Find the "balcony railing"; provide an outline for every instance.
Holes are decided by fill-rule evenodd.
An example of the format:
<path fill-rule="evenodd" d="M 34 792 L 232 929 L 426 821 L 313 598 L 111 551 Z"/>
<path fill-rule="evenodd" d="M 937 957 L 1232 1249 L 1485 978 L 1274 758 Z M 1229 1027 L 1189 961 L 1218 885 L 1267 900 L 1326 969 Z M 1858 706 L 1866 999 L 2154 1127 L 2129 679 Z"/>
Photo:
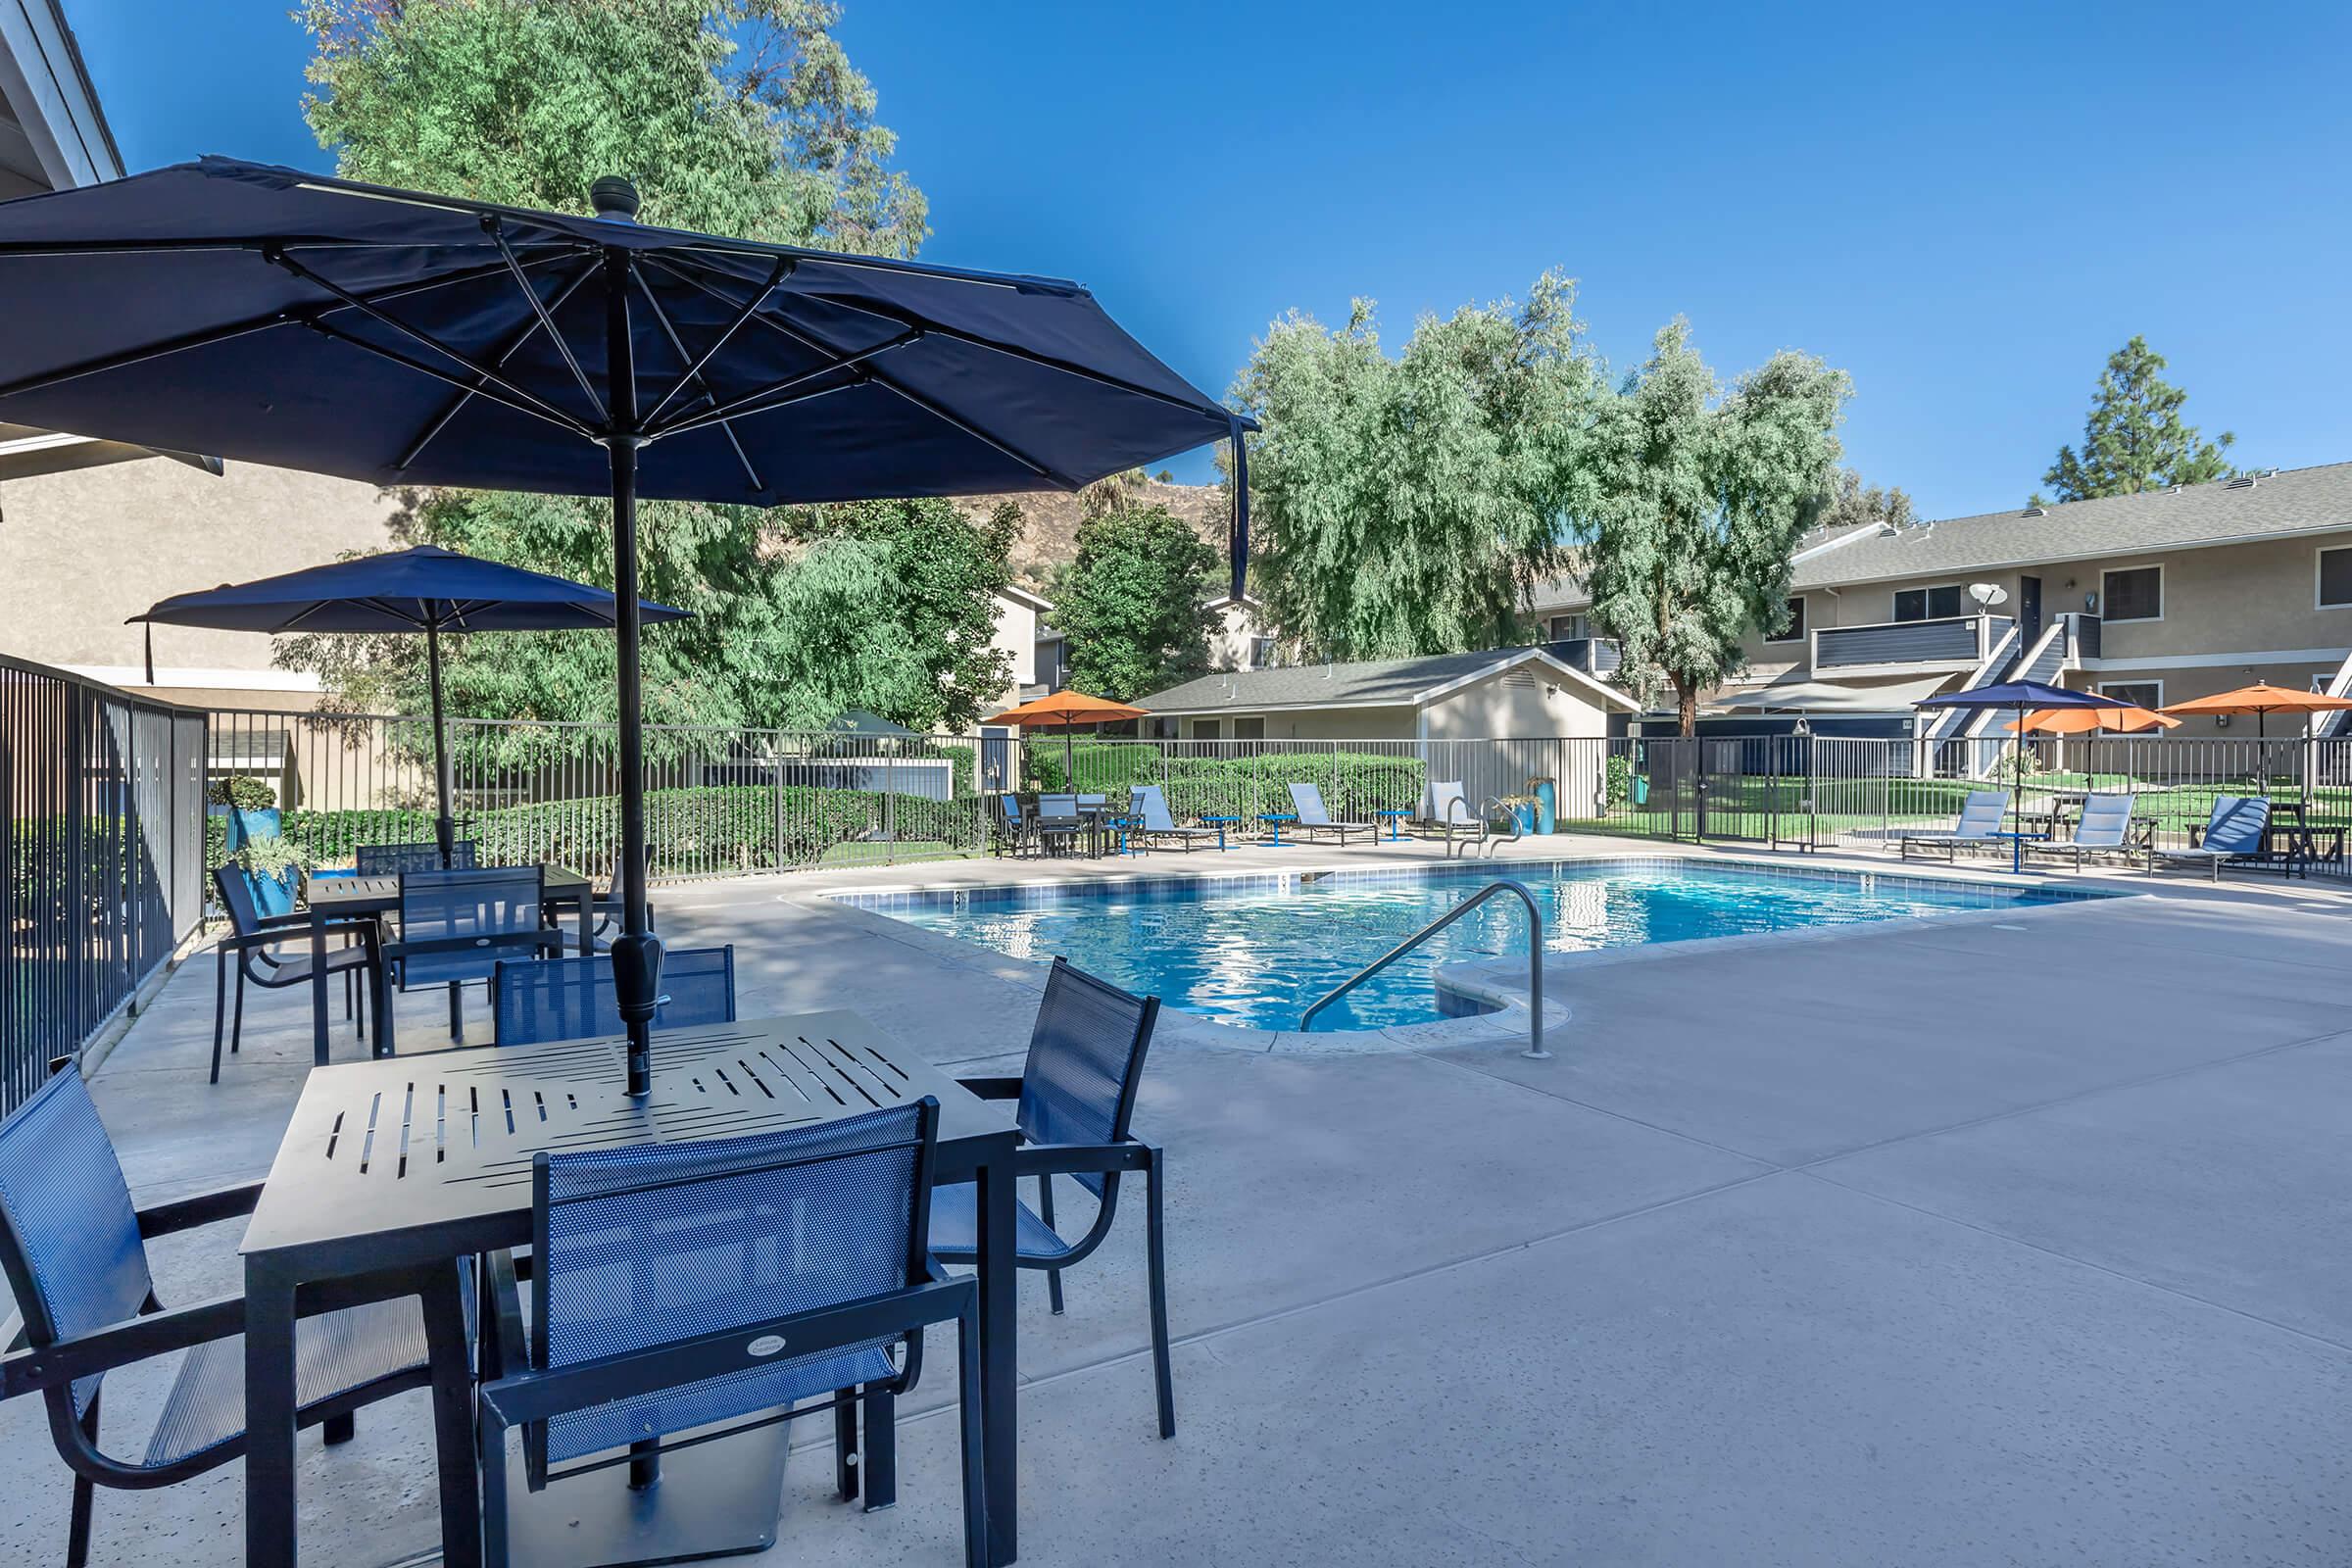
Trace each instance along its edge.
<path fill-rule="evenodd" d="M 1908 664 L 1961 666 L 1979 663 L 2013 624 L 2009 616 L 1968 615 L 1818 629 L 1811 633 L 1811 662 L 1815 670 Z"/>

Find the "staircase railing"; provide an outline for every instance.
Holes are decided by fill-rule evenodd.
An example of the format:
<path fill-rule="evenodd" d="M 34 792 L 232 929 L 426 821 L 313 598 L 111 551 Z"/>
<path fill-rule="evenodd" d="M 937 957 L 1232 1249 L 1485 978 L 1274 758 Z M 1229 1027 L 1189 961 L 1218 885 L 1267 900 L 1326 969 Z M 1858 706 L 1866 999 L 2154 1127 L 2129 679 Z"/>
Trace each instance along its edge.
<path fill-rule="evenodd" d="M 1543 954 L 1543 918 L 1534 895 L 1524 884 L 1512 879 L 1500 879 L 1484 886 L 1308 1005 L 1300 1016 L 1298 1029 L 1305 1033 L 1316 1014 L 1491 899 L 1506 892 L 1516 896 L 1526 906 L 1529 923 L 1528 953 L 1529 972 L 1530 1046 L 1521 1055 L 1535 1059 L 1549 1059 L 1550 1054 L 1544 1049 Z"/>

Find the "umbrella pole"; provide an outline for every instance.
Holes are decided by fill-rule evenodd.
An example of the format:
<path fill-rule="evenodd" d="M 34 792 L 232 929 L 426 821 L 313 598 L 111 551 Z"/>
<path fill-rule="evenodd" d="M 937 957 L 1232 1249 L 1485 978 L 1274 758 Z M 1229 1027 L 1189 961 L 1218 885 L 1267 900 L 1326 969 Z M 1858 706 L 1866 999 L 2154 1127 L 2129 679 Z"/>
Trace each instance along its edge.
<path fill-rule="evenodd" d="M 2022 809 L 2022 787 L 2025 760 L 2025 722 L 2027 710 L 2022 705 L 2018 710 L 2015 750 L 2013 758 L 2013 809 L 2012 813 L 2013 874 L 2022 874 L 2022 847 L 2024 828 Z"/>
<path fill-rule="evenodd" d="M 434 749 L 436 793 L 438 811 L 435 829 L 441 866 L 447 870 L 452 864 L 454 844 L 453 798 L 454 792 L 447 745 L 443 688 L 437 624 L 428 622 L 426 629 L 430 713 Z"/>
<path fill-rule="evenodd" d="M 641 616 L 636 549 L 637 406 L 627 295 L 630 269 L 626 252 L 614 246 L 604 254 L 610 428 L 605 440 L 611 457 L 618 703 L 617 714 L 623 931 L 612 945 L 617 1009 L 627 1030 L 626 1092 L 634 1100 L 650 1097 L 650 1031 L 659 993 L 662 950 L 651 930 L 646 887 L 647 869 L 639 640 Z M 642 1459 L 632 1464 L 632 1481 L 652 1464 Z"/>

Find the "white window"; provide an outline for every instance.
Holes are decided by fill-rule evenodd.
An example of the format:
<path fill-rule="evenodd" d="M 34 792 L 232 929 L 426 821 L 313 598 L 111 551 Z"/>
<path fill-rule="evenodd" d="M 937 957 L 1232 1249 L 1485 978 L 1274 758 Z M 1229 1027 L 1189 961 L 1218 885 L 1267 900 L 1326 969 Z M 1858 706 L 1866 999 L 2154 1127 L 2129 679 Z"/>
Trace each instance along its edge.
<path fill-rule="evenodd" d="M 2352 609 L 2352 547 L 2324 548 L 2318 552 L 2317 574 L 2318 609 Z"/>
<path fill-rule="evenodd" d="M 1894 594 L 1894 620 L 1898 622 L 1958 617 L 1963 613 L 1963 587 L 1957 583 L 1925 588 L 1902 590 Z"/>
<path fill-rule="evenodd" d="M 2163 578 L 2160 564 L 2108 570 L 2103 573 L 2100 612 L 2105 622 L 2155 620 L 2163 619 Z"/>
<path fill-rule="evenodd" d="M 2150 710 L 2160 709 L 2163 704 L 2163 681 L 2144 681 L 2101 682 L 2097 688 L 2099 694 Z"/>
<path fill-rule="evenodd" d="M 1253 670 L 1271 667 L 1274 661 L 1275 639 L 1271 636 L 1254 636 L 1249 639 L 1249 668 Z"/>
<path fill-rule="evenodd" d="M 1767 635 L 1764 640 L 1771 643 L 1788 643 L 1804 641 L 1806 637 L 1805 614 L 1805 602 L 1802 596 L 1791 596 L 1787 602 L 1788 620 L 1782 628 Z"/>

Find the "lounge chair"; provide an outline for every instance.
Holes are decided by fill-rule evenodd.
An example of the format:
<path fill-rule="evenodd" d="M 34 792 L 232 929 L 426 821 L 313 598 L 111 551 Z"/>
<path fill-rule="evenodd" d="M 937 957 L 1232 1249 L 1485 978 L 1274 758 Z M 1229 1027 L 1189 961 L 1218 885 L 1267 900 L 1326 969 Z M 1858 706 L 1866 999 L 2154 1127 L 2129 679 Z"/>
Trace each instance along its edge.
<path fill-rule="evenodd" d="M 1910 859 L 1914 848 L 1943 850 L 1947 859 L 1955 859 L 1960 850 L 2000 845 L 2005 839 L 2001 826 L 2009 806 L 2009 795 L 1997 790 L 1970 791 L 1954 827 L 1950 831 L 1904 833 L 1899 837 L 1901 858 Z"/>
<path fill-rule="evenodd" d="M 2272 858 L 2267 846 L 2270 805 L 2267 799 L 2255 797 L 2218 796 L 2195 844 L 2185 849 L 2158 849 L 2151 844 L 2147 853 L 2147 868 L 2153 872 L 2159 861 L 2203 864 L 2209 868 L 2211 879 L 2218 882 L 2220 866 L 2229 861 L 2258 862 Z M 2278 859 L 2283 872 L 2291 874 L 2295 866 L 2292 851 Z"/>
<path fill-rule="evenodd" d="M 1221 837 L 1215 828 L 1200 826 L 1177 826 L 1171 815 L 1159 785 L 1138 785 L 1130 788 L 1130 814 L 1140 819 L 1140 823 L 1129 830 L 1130 843 L 1141 846 L 1149 842 L 1175 842 L 1188 852 L 1204 844 L 1215 845 Z"/>
<path fill-rule="evenodd" d="M 1470 835 L 1474 844 L 1484 842 L 1490 831 L 1487 820 L 1468 807 L 1461 781 L 1433 782 L 1427 788 L 1421 816 L 1414 825 L 1425 833 L 1443 832 L 1450 856 L 1457 832 Z"/>
<path fill-rule="evenodd" d="M 2078 870 L 2087 856 L 2107 855 L 2137 858 L 2142 853 L 2142 845 L 2133 841 L 2134 795 L 2129 792 L 2093 792 L 2086 795 L 2072 838 L 2064 843 L 2028 844 L 2026 854 L 2072 858 Z"/>
<path fill-rule="evenodd" d="M 1297 817 L 1294 829 L 1299 836 L 1334 837 L 1345 847 L 1350 834 L 1361 834 L 1369 841 L 1377 836 L 1377 824 L 1364 822 L 1334 820 L 1327 811 L 1317 784 L 1294 782 L 1288 785 Z"/>

